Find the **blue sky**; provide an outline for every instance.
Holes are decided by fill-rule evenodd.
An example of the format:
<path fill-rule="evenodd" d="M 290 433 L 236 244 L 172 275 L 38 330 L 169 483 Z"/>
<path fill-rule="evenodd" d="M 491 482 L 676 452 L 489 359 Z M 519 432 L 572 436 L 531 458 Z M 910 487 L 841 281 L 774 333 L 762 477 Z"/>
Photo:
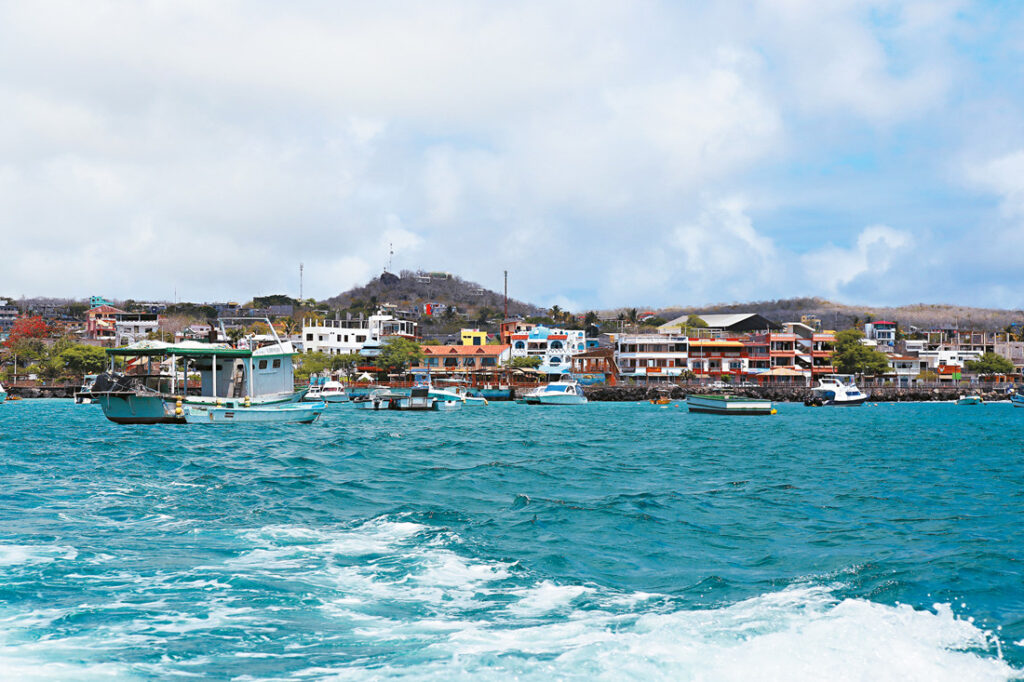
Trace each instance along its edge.
<path fill-rule="evenodd" d="M 0 280 L 0 294 L 161 299 L 234 300 L 269 293 L 298 293 L 298 263 L 305 263 L 305 294 L 326 298 L 379 274 L 394 243 L 396 269 L 448 270 L 498 289 L 506 268 L 515 297 L 574 309 L 680 305 L 810 295 L 873 305 L 930 302 L 1021 308 L 1020 254 L 1024 254 L 1024 11 L 1019 4 L 948 1 L 606 2 L 261 3 L 195 2 L 0 3 L 0 237 L 11 250 Z"/>

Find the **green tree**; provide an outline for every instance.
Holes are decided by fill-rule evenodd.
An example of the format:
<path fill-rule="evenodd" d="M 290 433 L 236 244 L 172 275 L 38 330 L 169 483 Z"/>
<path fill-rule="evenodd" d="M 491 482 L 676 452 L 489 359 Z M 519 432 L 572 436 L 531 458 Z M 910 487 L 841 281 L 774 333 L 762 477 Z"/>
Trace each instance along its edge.
<path fill-rule="evenodd" d="M 103 348 L 87 345 L 74 345 L 59 352 L 56 356 L 60 361 L 62 367 L 67 369 L 71 374 L 82 375 L 102 372 L 107 364 L 107 356 Z"/>
<path fill-rule="evenodd" d="M 993 352 L 985 352 L 978 361 L 968 361 L 965 368 L 970 372 L 983 375 L 1002 374 L 1010 374 L 1016 369 L 1011 361 Z"/>
<path fill-rule="evenodd" d="M 889 372 L 889 365 L 887 356 L 883 353 L 864 345 L 861 341 L 864 337 L 863 333 L 855 329 L 849 329 L 837 333 L 833 358 L 833 363 L 840 373 L 849 374 L 874 375 L 885 374 Z"/>
<path fill-rule="evenodd" d="M 226 334 L 233 345 L 237 346 L 238 342 L 245 336 L 245 329 L 241 327 L 237 326 L 226 329 Z"/>
<path fill-rule="evenodd" d="M 365 362 L 366 359 L 358 353 L 349 354 L 335 355 L 331 356 L 330 365 L 330 369 L 344 372 L 348 376 L 352 375 L 360 364 Z"/>
<path fill-rule="evenodd" d="M 411 340 L 400 337 L 389 337 L 382 344 L 379 355 L 375 359 L 376 366 L 385 370 L 397 371 L 402 370 L 421 361 L 424 356 L 423 352 L 419 344 Z"/>
<path fill-rule="evenodd" d="M 584 324 L 588 326 L 591 325 L 598 325 L 600 321 L 597 313 L 593 311 L 586 312 L 584 319 Z"/>
<path fill-rule="evenodd" d="M 509 362 L 509 366 L 515 368 L 532 368 L 534 369 L 538 367 L 542 364 L 542 358 L 539 356 L 528 356 L 524 357 L 518 357 L 514 358 Z"/>
<path fill-rule="evenodd" d="M 330 367 L 331 363 L 331 356 L 321 352 L 316 352 L 297 355 L 295 359 L 296 365 L 294 372 L 296 379 L 303 383 L 308 382 L 310 375 L 321 373 Z"/>

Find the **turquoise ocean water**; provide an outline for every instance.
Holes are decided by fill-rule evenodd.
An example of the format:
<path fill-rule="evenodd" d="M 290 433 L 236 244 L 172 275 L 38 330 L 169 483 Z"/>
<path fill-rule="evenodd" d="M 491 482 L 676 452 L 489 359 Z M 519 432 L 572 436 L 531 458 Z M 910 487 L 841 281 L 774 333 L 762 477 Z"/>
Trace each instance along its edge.
<path fill-rule="evenodd" d="M 43 400 L 0 404 L 0 677 L 7 679 L 475 679 L 1007 679 L 1024 668 L 1024 410 L 1001 404 L 965 408 L 943 403 L 824 409 L 783 404 L 775 417 L 732 418 L 689 414 L 682 407 L 608 403 L 562 408 L 495 404 L 448 414 L 369 413 L 333 406 L 318 425 L 289 427 L 119 426 L 106 421 L 98 407 Z"/>

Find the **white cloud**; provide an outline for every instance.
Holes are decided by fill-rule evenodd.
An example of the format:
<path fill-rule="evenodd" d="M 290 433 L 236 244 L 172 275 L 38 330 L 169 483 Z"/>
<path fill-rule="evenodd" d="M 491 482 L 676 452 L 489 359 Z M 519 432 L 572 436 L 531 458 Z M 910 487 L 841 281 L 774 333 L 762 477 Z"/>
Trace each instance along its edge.
<path fill-rule="evenodd" d="M 870 278 L 879 283 L 885 283 L 890 277 L 892 268 L 908 255 L 913 244 L 913 239 L 909 232 L 895 229 L 884 225 L 873 225 L 862 230 L 852 248 L 843 248 L 831 245 L 804 255 L 801 260 L 810 285 L 833 295 L 838 295 L 862 278 Z"/>
<path fill-rule="evenodd" d="M 54 2 L 0 4 L 0 61 L 10 66 L 0 73 L 0 207 L 0 239 L 19 248 L 0 280 L 0 293 L 55 295 L 100 293 L 116 297 L 230 299 L 275 292 L 297 293 L 297 263 L 305 262 L 306 294 L 325 299 L 378 273 L 394 243 L 396 268 L 446 269 L 497 288 L 507 267 L 518 299 L 572 301 L 589 307 L 794 294 L 805 284 L 784 262 L 821 244 L 788 245 L 777 224 L 752 221 L 771 203 L 799 204 L 800 198 L 760 197 L 749 205 L 726 196 L 758 197 L 757 180 L 816 150 L 817 141 L 851 125 L 894 126 L 941 105 L 957 71 L 945 49 L 958 5 L 920 1 L 707 3 L 530 1 L 501 6 L 453 0 L 430 3 L 211 3 L 194 0 L 174 3 Z M 852 269 L 896 238 L 867 229 L 850 249 L 833 249 Z M 829 290 L 844 292 L 860 280 L 826 273 L 820 279 Z"/>

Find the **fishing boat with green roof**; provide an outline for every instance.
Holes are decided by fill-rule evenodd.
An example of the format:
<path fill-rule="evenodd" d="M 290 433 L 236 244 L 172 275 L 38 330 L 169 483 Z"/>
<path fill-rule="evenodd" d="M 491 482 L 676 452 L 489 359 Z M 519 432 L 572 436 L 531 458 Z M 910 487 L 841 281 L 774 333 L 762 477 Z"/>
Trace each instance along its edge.
<path fill-rule="evenodd" d="M 106 417 L 112 421 L 125 424 L 186 423 L 186 406 L 238 408 L 279 405 L 300 401 L 307 389 L 295 391 L 293 373 L 294 350 L 290 341 L 282 340 L 267 321 L 274 341 L 261 346 L 254 336 L 246 339 L 247 347 L 236 348 L 224 343 L 185 342 L 174 344 L 149 340 L 106 350 L 111 362 L 111 370 L 98 376 L 91 391 L 93 399 L 100 404 Z"/>

